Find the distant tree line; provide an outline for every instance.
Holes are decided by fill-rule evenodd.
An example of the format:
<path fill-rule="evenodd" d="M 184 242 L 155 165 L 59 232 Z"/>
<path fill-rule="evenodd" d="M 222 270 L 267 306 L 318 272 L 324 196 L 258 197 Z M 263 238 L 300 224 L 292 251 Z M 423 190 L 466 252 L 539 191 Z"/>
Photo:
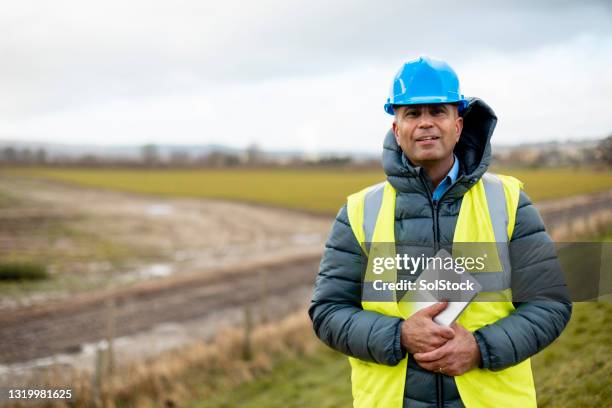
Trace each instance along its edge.
<path fill-rule="evenodd" d="M 356 162 L 348 155 L 326 155 L 319 157 L 313 157 L 301 154 L 287 155 L 275 155 L 267 154 L 255 144 L 251 144 L 244 150 L 237 153 L 219 150 L 213 150 L 204 154 L 195 155 L 186 150 L 174 150 L 162 154 L 159 147 L 154 144 L 146 144 L 141 147 L 139 157 L 116 157 L 106 154 L 94 154 L 90 153 L 78 155 L 58 154 L 50 154 L 43 148 L 35 149 L 27 148 L 5 147 L 0 150 L 0 165 L 43 165 L 48 166 L 125 167 L 164 168 L 204 168 L 251 167 L 278 167 L 282 166 L 299 167 L 326 166 L 371 165 L 377 164 L 378 160 Z"/>
<path fill-rule="evenodd" d="M 0 152 L 0 162 L 10 164 L 47 164 L 47 155 L 46 150 L 41 148 L 37 149 L 24 148 L 20 149 L 8 146 L 10 147 L 4 147 Z"/>
<path fill-rule="evenodd" d="M 172 150 L 163 154 L 155 143 L 141 146 L 140 155 L 133 157 L 117 157 L 107 154 L 92 154 L 72 155 L 50 154 L 43 148 L 20 148 L 8 146 L 0 149 L 0 165 L 35 165 L 58 166 L 169 168 L 208 168 L 253 167 L 380 167 L 380 159 L 355 159 L 349 155 L 337 155 L 332 154 L 322 155 L 293 154 L 277 155 L 267 153 L 254 144 L 249 145 L 246 149 L 239 151 L 214 150 L 198 155 L 191 153 L 187 150 Z M 544 167 L 587 167 L 612 168 L 612 134 L 596 143 L 585 145 L 568 145 L 560 143 L 552 143 L 537 145 L 519 146 L 497 150 L 493 147 L 493 164 L 504 166 L 511 166 L 537 168 Z"/>
<path fill-rule="evenodd" d="M 568 145 L 561 143 L 553 143 L 536 146 L 519 146 L 508 149 L 502 153 L 497 152 L 493 148 L 493 163 L 502 166 L 511 166 L 535 168 L 560 167 L 583 167 L 612 168 L 612 134 L 596 143 L 583 147 Z"/>

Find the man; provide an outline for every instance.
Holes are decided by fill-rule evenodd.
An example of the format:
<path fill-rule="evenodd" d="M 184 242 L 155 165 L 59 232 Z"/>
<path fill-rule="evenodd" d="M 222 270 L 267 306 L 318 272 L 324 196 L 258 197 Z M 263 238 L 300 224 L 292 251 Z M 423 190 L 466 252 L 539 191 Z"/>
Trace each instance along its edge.
<path fill-rule="evenodd" d="M 356 407 L 522 407 L 535 406 L 535 395 L 529 357 L 540 351 L 560 335 L 570 318 L 572 306 L 568 298 L 555 253 L 538 212 L 521 188 L 522 184 L 513 177 L 486 174 L 491 156 L 490 141 L 497 119 L 490 107 L 478 98 L 465 99 L 461 94 L 456 73 L 444 62 L 421 56 L 403 65 L 394 80 L 385 110 L 394 116 L 392 127 L 384 139 L 382 163 L 387 177 L 386 182 L 352 195 L 338 213 L 325 247 L 309 310 L 315 332 L 324 343 L 348 356 L 352 369 L 353 398 Z M 410 242 L 436 249 L 460 242 L 495 242 L 503 244 L 498 255 L 500 270 L 482 277 L 492 282 L 486 290 L 506 300 L 497 302 L 473 302 L 450 327 L 438 325 L 432 319 L 448 305 L 444 301 L 416 312 L 403 312 L 396 301 L 374 301 L 365 298 L 374 241 Z M 515 295 L 534 281 L 541 292 L 556 291 L 555 299 L 519 298 Z M 502 296 L 512 293 L 511 301 Z M 393 269 L 391 281 L 398 276 Z"/>

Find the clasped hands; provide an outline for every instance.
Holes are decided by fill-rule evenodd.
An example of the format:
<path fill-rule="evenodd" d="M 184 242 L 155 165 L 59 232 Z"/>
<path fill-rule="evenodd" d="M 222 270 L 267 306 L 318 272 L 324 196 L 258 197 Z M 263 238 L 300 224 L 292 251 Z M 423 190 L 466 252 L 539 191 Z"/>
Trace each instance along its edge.
<path fill-rule="evenodd" d="M 433 318 L 447 307 L 448 302 L 444 301 L 434 304 L 415 313 L 402 323 L 401 334 L 401 342 L 408 352 L 412 354 L 417 363 L 426 370 L 452 376 L 460 375 L 479 365 L 481 358 L 480 351 L 474 335 L 456 322 L 449 327 L 443 326 L 434 322 Z"/>

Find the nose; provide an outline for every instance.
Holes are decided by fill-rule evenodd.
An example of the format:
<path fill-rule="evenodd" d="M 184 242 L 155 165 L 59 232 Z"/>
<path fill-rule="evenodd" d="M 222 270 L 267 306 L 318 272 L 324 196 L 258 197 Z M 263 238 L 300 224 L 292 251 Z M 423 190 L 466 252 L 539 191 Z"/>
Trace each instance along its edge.
<path fill-rule="evenodd" d="M 422 128 L 424 129 L 429 128 L 433 126 L 432 116 L 425 110 L 426 111 L 422 112 L 419 118 L 418 128 Z"/>

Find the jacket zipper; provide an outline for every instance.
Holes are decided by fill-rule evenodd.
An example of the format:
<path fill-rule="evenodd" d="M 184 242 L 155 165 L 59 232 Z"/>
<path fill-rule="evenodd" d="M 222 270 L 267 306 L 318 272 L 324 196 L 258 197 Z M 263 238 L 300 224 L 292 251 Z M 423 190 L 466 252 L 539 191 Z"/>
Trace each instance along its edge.
<path fill-rule="evenodd" d="M 425 181 L 420 177 L 422 183 L 427 191 L 430 204 L 432 209 L 433 225 L 434 247 L 434 253 L 438 252 L 440 247 L 439 236 L 439 211 L 438 204 L 452 187 L 464 177 L 461 174 L 442 195 L 437 201 L 433 201 L 433 195 Z M 444 403 L 443 396 L 443 378 L 441 373 L 435 373 L 436 379 L 437 408 L 443 408 Z"/>
<path fill-rule="evenodd" d="M 438 227 L 438 201 L 433 201 L 433 195 L 429 188 L 429 187 L 422 177 L 420 177 L 422 183 L 425 187 L 432 211 L 433 225 L 434 251 L 435 254 L 439 250 Z M 443 397 L 442 382 L 442 378 L 440 373 L 435 373 L 436 383 L 436 404 L 438 408 L 443 408 Z"/>
<path fill-rule="evenodd" d="M 438 252 L 440 247 L 439 236 L 439 212 L 438 205 L 442 197 L 436 201 L 431 200 L 434 218 L 434 247 L 435 249 L 434 254 Z M 436 373 L 437 404 L 438 408 L 443 408 L 444 403 L 443 394 L 443 379 L 441 373 Z"/>

